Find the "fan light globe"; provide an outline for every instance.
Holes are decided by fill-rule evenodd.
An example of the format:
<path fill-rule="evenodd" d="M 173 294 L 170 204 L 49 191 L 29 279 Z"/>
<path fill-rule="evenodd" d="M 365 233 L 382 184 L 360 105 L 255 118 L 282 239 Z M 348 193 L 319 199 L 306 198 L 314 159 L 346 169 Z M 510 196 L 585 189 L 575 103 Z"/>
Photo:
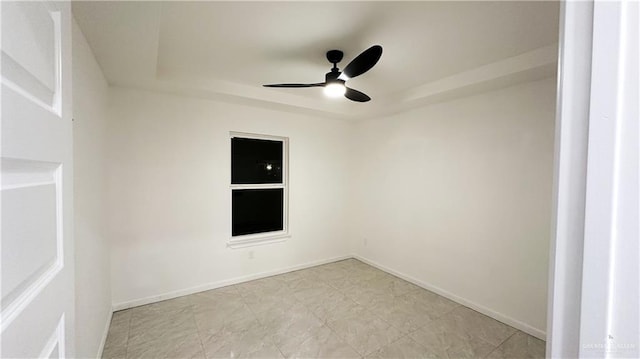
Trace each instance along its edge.
<path fill-rule="evenodd" d="M 346 87 L 341 83 L 329 83 L 324 87 L 324 91 L 325 95 L 329 97 L 334 97 L 332 98 L 343 96 L 346 92 Z"/>

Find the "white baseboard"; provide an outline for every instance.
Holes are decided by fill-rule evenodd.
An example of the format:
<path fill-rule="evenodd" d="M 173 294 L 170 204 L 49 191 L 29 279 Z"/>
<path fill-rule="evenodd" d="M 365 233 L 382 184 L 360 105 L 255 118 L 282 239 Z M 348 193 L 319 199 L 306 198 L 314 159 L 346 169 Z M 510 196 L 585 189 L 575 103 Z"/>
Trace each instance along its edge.
<path fill-rule="evenodd" d="M 254 280 L 272 276 L 286 273 L 311 267 L 343 260 L 353 258 L 351 255 L 335 257 L 330 259 L 316 261 L 303 264 L 270 271 L 263 272 L 210 283 L 157 295 L 119 303 L 113 304 L 113 310 L 117 311 L 175 298 L 200 292 Z"/>
<path fill-rule="evenodd" d="M 412 283 L 425 289 L 438 294 L 451 300 L 497 320 L 513 327 L 542 340 L 546 340 L 546 331 L 531 326 L 525 323 L 483 306 L 442 289 L 382 265 L 376 262 L 358 255 L 353 255 L 354 258 Z"/>
<path fill-rule="evenodd" d="M 354 258 L 386 272 L 408 281 L 420 287 L 438 294 L 460 304 L 470 308 L 504 323 L 542 340 L 546 340 L 546 332 L 513 318 L 481 305 L 461 297 L 435 286 L 404 274 L 359 255 L 347 255 L 324 260 L 316 261 L 281 269 L 254 274 L 210 283 L 198 286 L 170 292 L 162 294 L 114 304 L 113 309 L 115 311 L 127 309 L 209 290 L 281 274 L 347 259 Z M 111 316 L 108 321 L 100 349 L 101 354 L 105 342 Z"/>
<path fill-rule="evenodd" d="M 102 356 L 106 342 L 106 341 L 108 334 L 114 310 L 112 309 L 109 313 L 105 326 L 103 333 L 103 335 L 99 346 L 98 351 L 96 358 L 102 358 Z"/>

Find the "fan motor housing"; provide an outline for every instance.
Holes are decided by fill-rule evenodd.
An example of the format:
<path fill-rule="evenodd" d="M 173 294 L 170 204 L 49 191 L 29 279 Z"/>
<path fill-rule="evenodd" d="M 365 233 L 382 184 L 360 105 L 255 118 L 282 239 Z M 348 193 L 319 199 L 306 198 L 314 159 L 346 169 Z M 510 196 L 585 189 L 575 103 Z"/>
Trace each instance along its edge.
<path fill-rule="evenodd" d="M 338 80 L 339 75 L 340 77 L 341 72 L 332 70 L 331 72 L 326 73 L 325 78 L 325 82 L 327 83 L 340 81 L 342 80 Z"/>

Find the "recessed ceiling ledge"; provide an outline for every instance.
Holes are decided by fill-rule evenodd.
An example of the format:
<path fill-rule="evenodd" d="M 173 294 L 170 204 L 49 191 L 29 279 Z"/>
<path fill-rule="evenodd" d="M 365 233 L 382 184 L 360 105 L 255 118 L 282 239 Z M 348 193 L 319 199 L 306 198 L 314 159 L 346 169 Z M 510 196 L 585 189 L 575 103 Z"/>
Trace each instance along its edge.
<path fill-rule="evenodd" d="M 516 56 L 502 60 L 432 82 L 420 86 L 407 91 L 401 96 L 403 102 L 411 102 L 438 95 L 442 93 L 449 93 L 458 89 L 464 89 L 479 84 L 489 82 L 494 79 L 513 78 L 521 82 L 522 78 L 518 76 L 513 76 L 519 73 L 536 73 L 535 69 L 548 67 L 557 63 L 558 45 L 553 44 Z M 504 83 L 507 87 L 510 83 Z"/>

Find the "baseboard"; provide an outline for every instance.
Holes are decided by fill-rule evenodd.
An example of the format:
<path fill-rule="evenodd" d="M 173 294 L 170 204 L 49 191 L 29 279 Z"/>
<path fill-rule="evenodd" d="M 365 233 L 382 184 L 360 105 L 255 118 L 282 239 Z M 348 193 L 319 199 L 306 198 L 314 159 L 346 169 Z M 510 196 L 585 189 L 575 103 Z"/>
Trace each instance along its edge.
<path fill-rule="evenodd" d="M 108 316 L 103 333 L 101 341 L 99 346 L 98 351 L 96 358 L 102 358 L 102 356 L 106 342 L 114 310 L 113 309 L 109 312 Z"/>
<path fill-rule="evenodd" d="M 170 292 L 163 294 L 114 304 L 113 311 L 122 310 L 205 291 L 281 274 L 347 259 L 354 258 L 393 275 L 412 283 L 420 287 L 438 294 L 460 304 L 470 308 L 542 340 L 546 340 L 546 335 L 545 331 L 531 326 L 525 323 L 464 298 L 435 286 L 399 272 L 360 255 L 347 255 L 307 263 L 275 270 L 209 283 L 198 286 Z M 102 353 L 106 338 L 111 317 L 110 314 L 100 348 L 100 353 Z"/>
<path fill-rule="evenodd" d="M 170 292 L 158 295 L 138 299 L 114 304 L 112 310 L 117 311 L 175 298 L 200 292 L 227 286 L 286 273 L 311 267 L 343 260 L 353 258 L 351 255 L 335 257 L 330 259 L 316 261 L 303 264 L 270 271 L 263 272 L 235 278 L 213 282 L 193 287 Z"/>
<path fill-rule="evenodd" d="M 363 257 L 359 255 L 353 255 L 353 258 L 357 259 L 372 266 L 405 280 L 432 292 L 436 293 L 451 300 L 474 310 L 515 328 L 542 340 L 546 340 L 546 332 L 503 314 L 456 295 L 440 288 L 407 275 L 380 264 L 372 260 Z"/>

